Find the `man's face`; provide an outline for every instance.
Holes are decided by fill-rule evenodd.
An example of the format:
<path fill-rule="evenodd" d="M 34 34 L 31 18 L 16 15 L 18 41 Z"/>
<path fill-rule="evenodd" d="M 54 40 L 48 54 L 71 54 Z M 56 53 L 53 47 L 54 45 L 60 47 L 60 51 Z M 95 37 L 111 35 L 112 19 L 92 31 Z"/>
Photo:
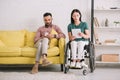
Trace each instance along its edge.
<path fill-rule="evenodd" d="M 50 16 L 45 16 L 44 18 L 45 26 L 50 26 L 52 23 L 52 17 Z"/>

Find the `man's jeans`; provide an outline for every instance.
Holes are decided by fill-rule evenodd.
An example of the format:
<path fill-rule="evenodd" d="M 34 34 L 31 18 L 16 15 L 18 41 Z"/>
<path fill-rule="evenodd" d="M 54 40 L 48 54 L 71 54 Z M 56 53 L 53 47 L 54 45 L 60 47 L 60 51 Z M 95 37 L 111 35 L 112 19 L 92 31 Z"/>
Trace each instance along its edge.
<path fill-rule="evenodd" d="M 48 38 L 45 38 L 38 40 L 35 45 L 35 46 L 37 49 L 36 58 L 36 60 L 38 63 L 42 54 L 47 54 L 48 47 L 49 39 Z"/>

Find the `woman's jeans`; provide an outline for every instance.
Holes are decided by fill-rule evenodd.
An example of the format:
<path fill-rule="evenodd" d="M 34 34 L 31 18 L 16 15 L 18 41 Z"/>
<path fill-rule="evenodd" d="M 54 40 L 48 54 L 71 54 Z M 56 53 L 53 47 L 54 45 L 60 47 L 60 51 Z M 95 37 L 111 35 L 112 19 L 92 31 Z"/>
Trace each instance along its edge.
<path fill-rule="evenodd" d="M 72 41 L 70 45 L 71 45 L 72 57 L 72 59 L 81 59 L 79 60 L 84 59 L 84 47 L 86 44 L 87 46 L 89 42 L 87 41 Z"/>

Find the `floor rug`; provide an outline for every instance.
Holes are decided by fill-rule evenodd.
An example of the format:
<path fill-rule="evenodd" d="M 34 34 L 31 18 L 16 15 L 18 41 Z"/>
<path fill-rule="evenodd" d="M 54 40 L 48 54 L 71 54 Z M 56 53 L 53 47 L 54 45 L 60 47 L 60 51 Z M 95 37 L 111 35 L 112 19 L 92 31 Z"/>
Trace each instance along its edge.
<path fill-rule="evenodd" d="M 70 74 L 69 72 L 69 74 L 65 74 L 62 72 L 40 72 L 36 74 L 31 74 L 28 72 L 0 72 L 0 80 L 76 80 L 76 78 L 74 74 Z"/>

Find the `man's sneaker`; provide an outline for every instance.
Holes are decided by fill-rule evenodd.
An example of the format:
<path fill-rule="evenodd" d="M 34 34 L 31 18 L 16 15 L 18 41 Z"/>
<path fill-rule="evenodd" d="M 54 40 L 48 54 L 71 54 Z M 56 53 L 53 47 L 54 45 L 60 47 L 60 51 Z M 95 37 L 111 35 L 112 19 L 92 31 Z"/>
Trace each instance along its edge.
<path fill-rule="evenodd" d="M 81 65 L 84 67 L 88 68 L 88 64 L 87 66 L 84 62 L 85 61 L 81 62 Z"/>
<path fill-rule="evenodd" d="M 76 62 L 71 62 L 70 67 L 75 67 Z"/>
<path fill-rule="evenodd" d="M 80 62 L 76 62 L 76 68 L 82 68 L 81 63 Z"/>

